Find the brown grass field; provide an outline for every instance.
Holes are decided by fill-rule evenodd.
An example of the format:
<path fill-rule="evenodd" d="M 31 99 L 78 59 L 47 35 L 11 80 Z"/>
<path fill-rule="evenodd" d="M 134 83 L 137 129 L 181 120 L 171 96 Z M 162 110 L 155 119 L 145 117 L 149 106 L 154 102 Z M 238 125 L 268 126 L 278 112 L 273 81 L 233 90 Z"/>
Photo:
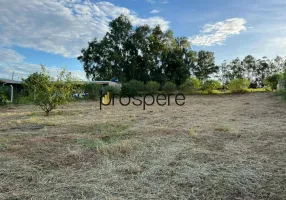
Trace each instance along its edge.
<path fill-rule="evenodd" d="M 49 117 L 32 105 L 0 108 L 0 199 L 98 199 L 102 200 L 147 199 L 286 199 L 286 103 L 271 93 L 250 93 L 252 94 L 233 95 L 186 96 L 186 106 L 180 107 L 174 104 L 163 107 L 157 106 L 147 107 L 145 111 L 140 107 L 131 106 L 123 107 L 118 105 L 113 107 L 105 107 L 100 111 L 98 102 L 78 102 L 63 106 L 56 110 L 52 111 Z"/>

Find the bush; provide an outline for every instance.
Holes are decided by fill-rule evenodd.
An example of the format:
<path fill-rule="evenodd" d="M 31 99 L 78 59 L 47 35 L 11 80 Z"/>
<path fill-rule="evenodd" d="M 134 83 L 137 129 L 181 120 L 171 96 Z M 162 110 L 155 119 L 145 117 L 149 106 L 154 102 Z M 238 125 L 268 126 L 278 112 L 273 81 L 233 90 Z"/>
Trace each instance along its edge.
<path fill-rule="evenodd" d="M 277 90 L 277 86 L 279 82 L 279 79 L 280 81 L 283 77 L 283 75 L 281 74 L 275 74 L 273 75 L 268 77 L 262 82 L 273 91 L 273 90 Z"/>
<path fill-rule="evenodd" d="M 198 90 L 200 88 L 201 84 L 200 80 L 196 78 L 191 78 L 187 79 L 185 83 L 184 83 L 180 86 L 180 90 L 183 91 L 187 92 L 192 91 Z"/>
<path fill-rule="evenodd" d="M 286 100 L 286 68 L 280 80 L 279 81 L 279 90 L 275 93 L 280 96 L 285 100 Z"/>
<path fill-rule="evenodd" d="M 155 93 L 159 90 L 160 86 L 160 84 L 154 81 L 149 81 L 145 86 L 145 91 L 149 92 L 150 93 Z"/>
<path fill-rule="evenodd" d="M 129 81 L 128 83 L 130 86 L 131 87 L 135 89 L 137 93 L 140 92 L 144 91 L 145 89 L 144 83 L 140 81 L 134 80 Z"/>
<path fill-rule="evenodd" d="M 64 70 L 61 71 L 56 79 L 49 75 L 44 66 L 41 73 L 36 72 L 30 75 L 27 79 L 23 80 L 23 85 L 27 92 L 28 92 L 29 96 L 34 104 L 40 108 L 49 116 L 49 112 L 56 108 L 60 105 L 67 103 L 73 100 L 72 96 L 75 91 L 75 86 L 72 82 L 71 73 L 69 73 Z"/>
<path fill-rule="evenodd" d="M 163 85 L 162 90 L 167 93 L 171 93 L 175 91 L 176 91 L 177 87 L 174 83 L 170 82 L 167 82 Z"/>
<path fill-rule="evenodd" d="M 5 86 L 7 87 L 1 87 L 0 90 L 0 106 L 2 106 L 6 105 L 9 101 L 8 97 L 9 95 L 9 87 Z"/>
<path fill-rule="evenodd" d="M 129 83 L 124 83 L 122 86 L 121 91 L 121 95 L 124 96 L 133 97 L 137 95 L 138 94 L 137 90 L 135 86 Z"/>
<path fill-rule="evenodd" d="M 206 80 L 202 86 L 203 91 L 206 91 L 207 93 L 211 93 L 214 91 L 212 90 L 216 90 L 220 88 L 221 88 L 221 86 L 220 82 L 219 82 L 215 80 L 207 80 L 207 82 Z"/>
<path fill-rule="evenodd" d="M 112 95 L 119 95 L 120 93 L 120 88 L 119 87 L 111 86 L 105 86 L 104 88 L 105 92 L 109 92 L 111 96 Z"/>
<path fill-rule="evenodd" d="M 83 86 L 85 93 L 88 93 L 87 98 L 92 99 L 90 100 L 95 100 L 100 98 L 101 92 L 101 85 L 94 83 L 88 83 Z"/>
<path fill-rule="evenodd" d="M 250 83 L 248 79 L 234 79 L 230 81 L 229 88 L 232 93 L 241 93 L 246 92 L 250 85 Z"/>

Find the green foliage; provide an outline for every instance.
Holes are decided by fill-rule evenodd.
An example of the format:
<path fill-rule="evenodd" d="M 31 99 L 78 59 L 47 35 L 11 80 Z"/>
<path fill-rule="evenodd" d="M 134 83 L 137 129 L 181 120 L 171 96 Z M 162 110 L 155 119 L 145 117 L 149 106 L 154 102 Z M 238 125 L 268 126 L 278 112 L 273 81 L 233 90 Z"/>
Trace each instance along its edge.
<path fill-rule="evenodd" d="M 3 87 L 0 87 L 0 106 L 2 106 L 6 105 L 9 101 L 8 97 L 9 95 L 9 87 L 7 86 Z"/>
<path fill-rule="evenodd" d="M 119 87 L 111 86 L 105 86 L 104 89 L 105 91 L 110 93 L 110 95 L 119 95 L 120 93 L 120 88 Z"/>
<path fill-rule="evenodd" d="M 13 103 L 16 104 L 21 104 L 25 105 L 32 104 L 34 103 L 32 102 L 30 97 L 24 94 L 21 93 L 16 95 L 15 94 Z"/>
<path fill-rule="evenodd" d="M 200 80 L 196 78 L 190 78 L 186 80 L 185 83 L 184 83 L 180 86 L 180 90 L 185 92 L 198 90 L 200 88 L 201 84 Z"/>
<path fill-rule="evenodd" d="M 201 80 L 206 80 L 211 74 L 216 73 L 218 72 L 219 68 L 219 67 L 215 65 L 215 59 L 214 54 L 213 52 L 205 51 L 199 51 L 197 55 L 196 61 L 195 64 L 193 64 L 192 68 L 193 72 L 198 79 Z"/>
<path fill-rule="evenodd" d="M 85 85 L 84 83 L 83 89 L 84 87 L 84 92 L 87 93 L 88 93 L 87 98 L 91 100 L 96 100 L 100 98 L 101 92 L 101 85 L 100 85 L 96 83 L 86 83 Z"/>
<path fill-rule="evenodd" d="M 147 25 L 139 26 L 135 28 L 127 17 L 123 15 L 109 22 L 109 30 L 103 38 L 102 40 L 94 39 L 89 43 L 87 48 L 82 49 L 81 54 L 78 58 L 83 64 L 86 75 L 94 80 L 109 80 L 113 77 L 118 77 L 121 82 L 127 82 L 134 79 L 145 83 L 151 80 L 157 81 L 158 83 L 162 84 L 168 81 L 174 82 L 178 85 L 182 84 L 190 76 L 190 69 L 194 60 L 194 54 L 190 47 L 190 43 L 187 37 L 175 37 L 172 31 L 163 32 L 159 25 L 152 29 Z"/>
<path fill-rule="evenodd" d="M 275 74 L 270 76 L 269 76 L 265 79 L 264 80 L 264 84 L 268 87 L 273 91 L 273 90 L 277 90 L 277 86 L 279 82 L 283 77 L 283 74 Z"/>
<path fill-rule="evenodd" d="M 143 82 L 142 81 L 132 80 L 127 83 L 132 87 L 135 88 L 136 92 L 141 92 L 145 90 L 145 87 Z"/>
<path fill-rule="evenodd" d="M 35 105 L 39 107 L 49 116 L 49 112 L 56 108 L 58 106 L 69 102 L 73 100 L 72 96 L 75 91 L 74 85 L 71 79 L 71 74 L 66 72 L 65 70 L 61 71 L 58 77 L 55 79 L 50 76 L 44 66 L 41 73 L 35 72 L 37 73 L 32 74 L 26 79 L 23 80 L 23 85 L 25 89 L 28 93 L 31 100 Z"/>
<path fill-rule="evenodd" d="M 250 85 L 250 83 L 248 79 L 233 79 L 232 81 L 231 79 L 229 86 L 229 90 L 233 93 L 241 93 L 246 92 Z"/>
<path fill-rule="evenodd" d="M 147 92 L 152 93 L 156 93 L 160 88 L 160 84 L 157 82 L 153 81 L 149 81 L 145 86 L 146 93 Z"/>
<path fill-rule="evenodd" d="M 278 56 L 271 60 L 266 57 L 262 57 L 261 59 L 255 59 L 252 55 L 248 55 L 242 60 L 237 58 L 228 63 L 225 60 L 220 67 L 220 79 L 223 84 L 227 85 L 231 80 L 236 79 L 241 79 L 246 78 L 251 81 L 250 88 L 256 88 L 260 86 L 264 86 L 265 84 L 270 88 L 275 89 L 277 77 L 276 74 L 282 73 L 286 66 L 286 59 Z M 269 81 L 266 81 L 267 77 L 271 77 Z"/>
<path fill-rule="evenodd" d="M 275 93 L 280 96 L 285 100 L 286 100 L 286 69 L 285 69 L 281 79 L 280 78 L 279 85 L 279 90 Z"/>
<path fill-rule="evenodd" d="M 167 93 L 171 93 L 175 91 L 176 91 L 177 87 L 174 83 L 170 82 L 167 82 L 163 85 L 162 90 Z"/>
<path fill-rule="evenodd" d="M 212 93 L 214 91 L 212 90 L 216 90 L 222 87 L 221 86 L 221 85 L 219 81 L 213 80 L 207 80 L 203 83 L 202 88 L 202 90 L 208 93 Z"/>
<path fill-rule="evenodd" d="M 124 96 L 133 97 L 137 95 L 138 93 L 135 87 L 134 86 L 134 85 L 128 83 L 124 83 L 121 88 L 121 95 Z"/>

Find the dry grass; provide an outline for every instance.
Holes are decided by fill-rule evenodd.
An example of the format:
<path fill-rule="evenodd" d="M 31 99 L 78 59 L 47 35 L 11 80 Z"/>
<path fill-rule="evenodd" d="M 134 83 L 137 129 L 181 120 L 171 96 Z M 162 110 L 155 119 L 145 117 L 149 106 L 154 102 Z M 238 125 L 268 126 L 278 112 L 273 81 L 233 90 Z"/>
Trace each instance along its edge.
<path fill-rule="evenodd" d="M 32 106 L 13 107 L 0 109 L 0 199 L 154 199 L 286 199 L 286 104 L 272 94 L 262 93 L 253 94 L 214 96 L 188 96 L 184 107 L 178 107 L 174 105 L 167 107 L 152 106 L 143 111 L 141 107 L 105 107 L 100 112 L 98 102 L 81 102 L 60 108 L 47 117 Z"/>

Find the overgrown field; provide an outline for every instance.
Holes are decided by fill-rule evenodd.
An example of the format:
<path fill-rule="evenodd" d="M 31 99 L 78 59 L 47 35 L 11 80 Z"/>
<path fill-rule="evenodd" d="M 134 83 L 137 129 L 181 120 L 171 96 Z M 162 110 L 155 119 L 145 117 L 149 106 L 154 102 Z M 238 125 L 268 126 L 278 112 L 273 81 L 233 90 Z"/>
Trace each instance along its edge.
<path fill-rule="evenodd" d="M 253 93 L 241 95 L 197 96 L 186 96 L 186 106 L 180 107 L 174 103 L 170 106 L 157 106 L 147 107 L 145 111 L 140 107 L 131 106 L 123 107 L 119 105 L 112 107 L 105 107 L 100 111 L 98 102 L 81 102 L 62 107 L 54 111 L 47 117 L 33 106 L 27 106 L 0 108 L 0 199 L 107 199 L 111 200 L 124 199 L 286 199 L 286 104 L 277 97 L 270 93 Z"/>

